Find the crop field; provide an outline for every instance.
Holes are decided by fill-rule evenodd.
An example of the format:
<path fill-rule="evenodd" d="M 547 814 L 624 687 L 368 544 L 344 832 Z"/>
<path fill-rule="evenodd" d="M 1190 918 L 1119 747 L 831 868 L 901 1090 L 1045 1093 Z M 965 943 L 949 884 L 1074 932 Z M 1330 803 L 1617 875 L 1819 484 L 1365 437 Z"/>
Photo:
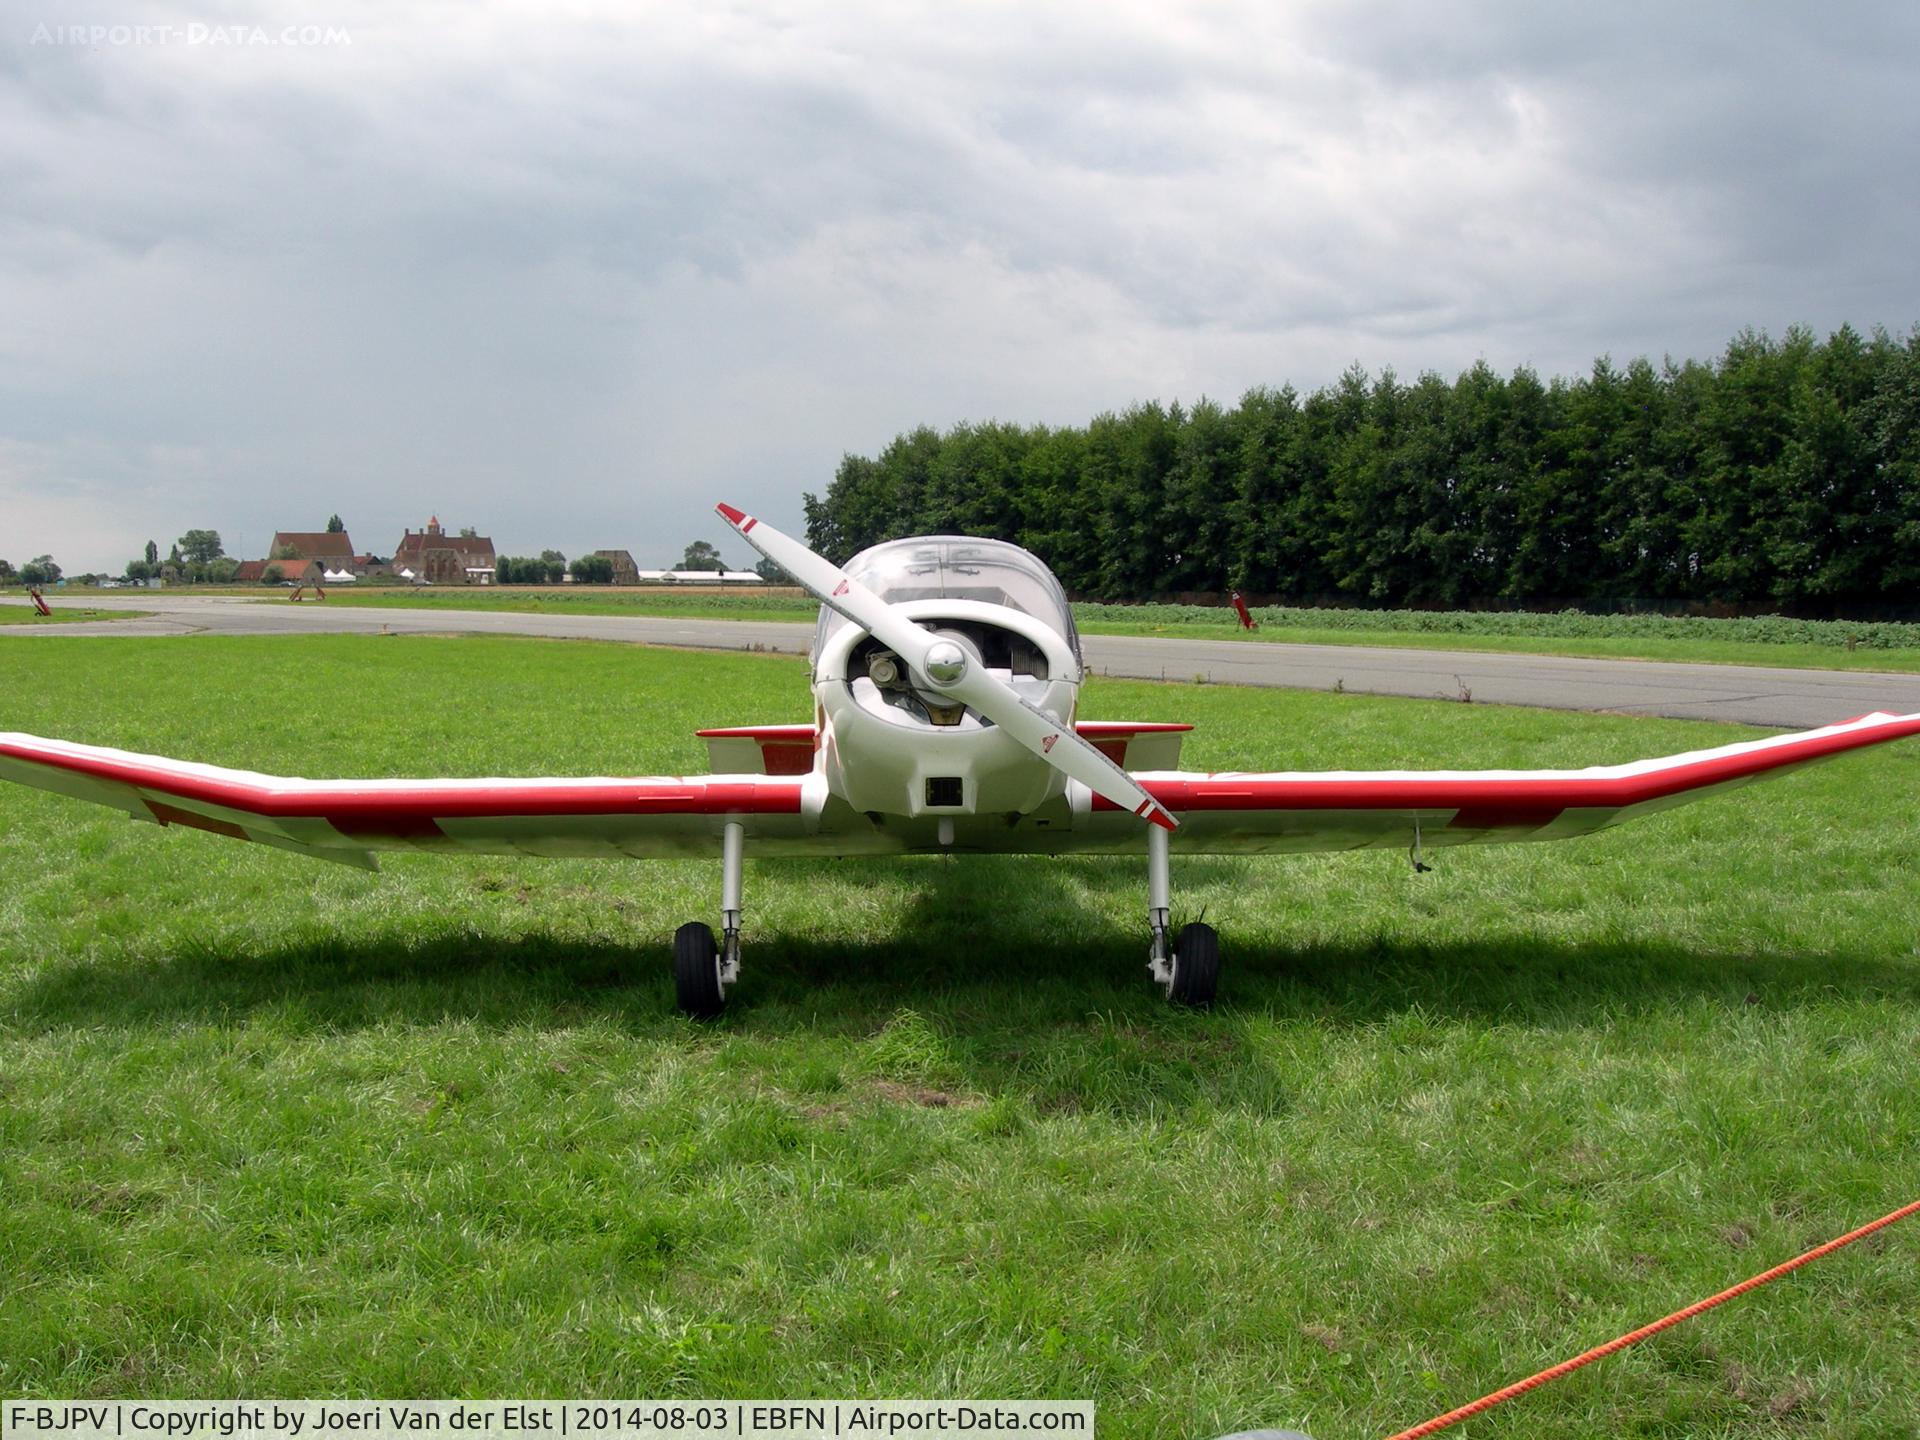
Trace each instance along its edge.
<path fill-rule="evenodd" d="M 1392 853 L 1248 860 L 1174 855 L 1176 922 L 1203 912 L 1225 938 L 1222 1004 L 1203 1015 L 1169 1010 L 1145 978 L 1145 863 L 999 858 L 747 863 L 747 970 L 724 1021 L 696 1026 L 673 1013 L 666 952 L 672 929 L 717 907 L 718 865 L 389 856 L 376 877 L 11 787 L 0 795 L 0 1387 L 9 1395 L 1029 1396 L 1095 1399 L 1110 1440 L 1294 1424 L 1325 1440 L 1384 1435 L 1707 1294 L 1913 1198 L 1920 1167 L 1919 745 L 1908 741 L 1571 844 L 1442 851 L 1424 876 Z M 672 773 L 705 769 L 696 726 L 807 719 L 804 665 L 783 657 L 491 638 L 47 639 L 0 649 L 0 727 L 303 775 Z M 1471 1437 L 1910 1435 L 1920 1386 L 1920 1232 L 1908 1223 L 1468 1425 Z M 1090 717 L 1193 721 L 1191 768 L 1585 765 L 1750 737 L 1737 727 L 1326 694 L 1097 680 L 1084 697 Z"/>

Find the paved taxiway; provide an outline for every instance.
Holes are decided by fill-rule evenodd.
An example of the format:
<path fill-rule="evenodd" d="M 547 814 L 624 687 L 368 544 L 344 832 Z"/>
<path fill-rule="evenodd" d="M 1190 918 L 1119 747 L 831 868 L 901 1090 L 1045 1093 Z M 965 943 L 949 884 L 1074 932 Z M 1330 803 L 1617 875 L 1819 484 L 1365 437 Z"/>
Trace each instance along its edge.
<path fill-rule="evenodd" d="M 1497 653 L 1150 637 L 1087 636 L 1084 649 L 1090 670 L 1115 677 L 1214 682 L 1451 699 L 1569 709 L 1616 711 L 1807 729 L 1875 710 L 1920 713 L 1920 675 L 1589 659 Z M 811 624 L 625 616 L 533 614 L 498 611 L 386 608 L 143 592 L 54 598 L 53 604 L 151 611 L 149 617 L 88 624 L 0 625 L 0 645 L 37 636 L 356 633 L 379 634 L 501 634 L 643 643 L 690 648 L 804 653 L 813 632 Z"/>

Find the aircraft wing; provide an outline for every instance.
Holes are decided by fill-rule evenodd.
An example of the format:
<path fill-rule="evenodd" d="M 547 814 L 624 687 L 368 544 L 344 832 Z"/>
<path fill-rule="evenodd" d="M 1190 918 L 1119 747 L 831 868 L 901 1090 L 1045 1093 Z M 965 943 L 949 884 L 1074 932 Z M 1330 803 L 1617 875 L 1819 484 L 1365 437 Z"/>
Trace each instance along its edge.
<path fill-rule="evenodd" d="M 1586 834 L 1857 749 L 1920 734 L 1920 716 L 1875 713 L 1823 728 L 1654 759 L 1574 770 L 1430 771 L 1247 773 L 1135 772 L 1135 780 L 1182 821 L 1173 847 L 1181 851 L 1273 853 L 1411 846 L 1417 835 L 1421 846 L 1549 840 Z M 1088 827 L 1076 830 L 1068 848 L 1095 850 L 1136 848 L 1137 830 L 1127 831 L 1127 816 L 1093 797 Z"/>
<path fill-rule="evenodd" d="M 750 840 L 769 853 L 804 839 L 817 823 L 818 803 L 807 800 L 813 777 L 765 775 L 633 778 L 313 780 L 281 777 L 18 734 L 0 733 L 0 778 L 111 806 L 143 821 L 188 827 L 371 869 L 376 849 L 616 858 L 719 854 L 721 827 L 731 819 L 745 824 Z"/>
<path fill-rule="evenodd" d="M 188 827 L 370 869 L 379 850 L 612 858 L 715 857 L 727 821 L 743 823 L 752 856 L 829 856 L 940 849 L 930 837 L 887 834 L 827 796 L 822 775 L 781 773 L 625 778 L 322 780 L 281 777 L 18 734 L 0 734 L 0 778 L 119 808 L 139 820 Z M 1920 734 L 1920 716 L 1876 713 L 1828 727 L 1656 759 L 1575 770 L 1211 773 L 1135 770 L 1132 777 L 1181 821 L 1174 849 L 1189 853 L 1279 853 L 1410 846 L 1516 842 L 1575 837 L 1869 745 Z M 1081 787 L 1066 824 L 980 818 L 962 827 L 956 850 L 1040 853 L 1142 853 L 1142 831 L 1133 816 Z M 747 732 L 716 732 L 729 744 Z"/>

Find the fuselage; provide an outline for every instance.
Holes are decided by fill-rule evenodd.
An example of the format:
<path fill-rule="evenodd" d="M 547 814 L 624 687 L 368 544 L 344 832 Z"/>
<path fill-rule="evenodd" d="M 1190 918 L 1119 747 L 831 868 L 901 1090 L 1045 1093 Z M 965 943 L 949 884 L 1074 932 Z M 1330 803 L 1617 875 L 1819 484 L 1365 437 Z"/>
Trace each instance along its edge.
<path fill-rule="evenodd" d="M 993 817 L 1000 822 L 1064 804 L 1066 777 L 980 715 L 943 695 L 861 627 L 823 606 L 810 655 L 822 768 L 832 794 L 859 812 L 899 822 L 952 822 L 941 828 L 949 834 L 968 817 Z M 1008 543 L 971 537 L 929 536 L 892 541 L 863 551 L 844 566 L 846 573 L 923 627 L 958 646 L 967 664 L 982 667 L 1014 688 L 1024 701 L 1071 728 L 1083 671 L 1079 640 L 1067 598 L 1056 577 L 1031 553 Z"/>

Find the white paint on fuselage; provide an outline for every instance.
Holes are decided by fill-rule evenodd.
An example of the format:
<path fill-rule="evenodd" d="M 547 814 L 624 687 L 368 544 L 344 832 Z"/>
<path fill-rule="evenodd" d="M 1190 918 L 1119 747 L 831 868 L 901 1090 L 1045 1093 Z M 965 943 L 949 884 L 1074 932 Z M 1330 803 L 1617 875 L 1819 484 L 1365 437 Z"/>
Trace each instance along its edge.
<path fill-rule="evenodd" d="M 857 811 L 899 818 L 1030 815 L 1066 794 L 1067 777 L 989 723 L 946 727 L 877 712 L 859 703 L 851 687 L 850 658 L 868 632 L 848 624 L 831 633 L 813 656 L 813 687 L 821 734 L 821 761 L 831 794 Z M 1012 607 L 959 599 L 926 599 L 898 603 L 897 610 L 919 623 L 938 630 L 941 623 L 985 626 L 1013 632 L 1030 641 L 1047 659 L 1048 677 L 1021 683 L 1027 699 L 1071 730 L 1081 677 L 1078 658 L 1064 636 L 1041 620 Z M 928 779 L 959 778 L 963 800 L 958 806 L 928 806 Z M 1068 823 L 1066 807 L 1061 806 L 1061 823 Z"/>

